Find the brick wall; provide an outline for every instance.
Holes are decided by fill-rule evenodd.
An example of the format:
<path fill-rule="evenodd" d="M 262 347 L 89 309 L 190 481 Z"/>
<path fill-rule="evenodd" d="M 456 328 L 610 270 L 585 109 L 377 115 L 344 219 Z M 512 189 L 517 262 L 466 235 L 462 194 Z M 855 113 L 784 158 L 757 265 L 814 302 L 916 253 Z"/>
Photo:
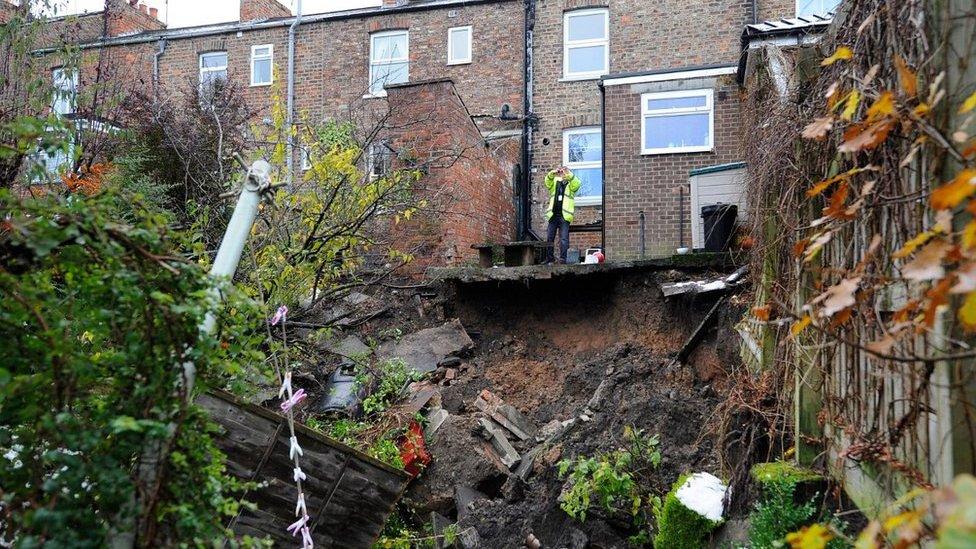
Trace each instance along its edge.
<path fill-rule="evenodd" d="M 752 22 L 752 0 L 746 0 L 657 0 L 652 2 L 636 0 L 539 0 L 535 27 L 534 110 L 540 120 L 533 141 L 533 228 L 541 235 L 545 230 L 544 213 L 547 197 L 542 181 L 547 170 L 563 163 L 562 131 L 571 127 L 600 125 L 600 94 L 597 80 L 563 81 L 563 16 L 568 11 L 583 8 L 608 7 L 610 22 L 609 71 L 613 74 L 668 69 L 737 62 L 740 49 L 740 38 L 744 25 Z M 760 19 L 795 16 L 795 0 L 759 0 L 757 10 Z M 577 224 L 598 220 L 604 215 L 600 206 L 578 207 Z M 609 141 L 604 155 L 629 158 L 632 147 L 619 152 Z M 592 235 L 573 233 L 572 246 L 580 246 L 594 242 Z M 639 106 L 635 99 L 633 110 Z"/>
<path fill-rule="evenodd" d="M 671 255 L 680 242 L 679 224 L 680 210 L 684 210 L 684 244 L 691 247 L 690 198 L 685 191 L 683 206 L 679 206 L 678 186 L 688 183 L 689 170 L 742 160 L 742 129 L 739 92 L 733 75 L 643 84 L 606 86 L 606 132 L 607 148 L 616 152 L 607 156 L 605 180 L 607 205 L 605 222 L 607 257 L 615 260 L 635 258 L 639 250 L 639 211 L 645 212 L 645 252 L 647 256 Z M 641 93 L 713 88 L 714 112 L 714 150 L 710 152 L 641 155 L 641 138 L 640 97 Z"/>
<path fill-rule="evenodd" d="M 507 242 L 513 237 L 514 217 L 512 170 L 518 157 L 518 139 L 486 142 L 451 80 L 442 79 L 421 83 L 389 87 L 389 139 L 396 156 L 394 166 L 400 168 L 418 167 L 426 172 L 418 189 L 436 213 L 410 222 L 402 222 L 397 231 L 399 247 L 416 253 L 416 260 L 409 268 L 417 273 L 432 264 L 457 264 L 477 259 L 477 253 L 470 245 L 488 242 Z"/>
<path fill-rule="evenodd" d="M 240 0 L 239 21 L 245 22 L 282 17 L 288 17 L 292 15 L 289 9 L 277 0 Z"/>

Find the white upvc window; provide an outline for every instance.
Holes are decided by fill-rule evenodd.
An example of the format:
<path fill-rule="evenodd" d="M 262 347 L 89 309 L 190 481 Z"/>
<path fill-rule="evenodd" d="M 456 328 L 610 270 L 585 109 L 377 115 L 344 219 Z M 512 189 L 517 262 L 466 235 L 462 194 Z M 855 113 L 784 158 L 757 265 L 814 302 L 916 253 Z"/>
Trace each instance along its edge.
<path fill-rule="evenodd" d="M 368 176 L 371 181 L 382 178 L 389 174 L 392 166 L 392 151 L 389 144 L 384 141 L 378 141 L 370 144 L 367 150 L 366 169 Z"/>
<path fill-rule="evenodd" d="M 576 80 L 597 78 L 609 72 L 609 13 L 606 8 L 588 9 L 570 11 L 564 14 L 563 59 L 563 78 L 567 80 Z"/>
<path fill-rule="evenodd" d="M 228 57 L 226 51 L 204 53 L 199 55 L 199 77 L 200 93 L 202 98 L 209 98 L 215 88 L 219 83 L 226 82 L 227 78 L 227 65 Z"/>
<path fill-rule="evenodd" d="M 64 115 L 75 113 L 76 105 L 78 82 L 78 73 L 76 69 L 62 67 L 54 69 L 52 73 L 53 94 L 52 101 L 52 110 L 55 114 Z"/>
<path fill-rule="evenodd" d="M 796 0 L 796 12 L 797 16 L 824 15 L 836 9 L 840 3 L 840 0 Z"/>
<path fill-rule="evenodd" d="M 256 45 L 251 47 L 251 86 L 267 86 L 272 84 L 273 80 L 273 44 L 267 44 L 265 45 Z"/>
<path fill-rule="evenodd" d="M 472 26 L 461 26 L 448 29 L 448 65 L 467 64 L 471 63 L 472 59 Z"/>
<path fill-rule="evenodd" d="M 563 164 L 571 170 L 581 181 L 581 186 L 576 195 L 575 203 L 582 206 L 589 205 L 598 205 L 602 203 L 603 185 L 603 169 L 602 164 L 603 152 L 602 133 L 600 127 L 580 127 L 563 130 Z"/>
<path fill-rule="evenodd" d="M 397 30 L 373 33 L 370 37 L 369 96 L 386 96 L 384 85 L 408 82 L 409 76 L 409 41 L 408 30 Z"/>
<path fill-rule="evenodd" d="M 642 117 L 641 132 L 641 154 L 665 154 L 712 151 L 714 144 L 714 114 L 712 89 L 690 90 L 641 94 L 641 113 Z"/>

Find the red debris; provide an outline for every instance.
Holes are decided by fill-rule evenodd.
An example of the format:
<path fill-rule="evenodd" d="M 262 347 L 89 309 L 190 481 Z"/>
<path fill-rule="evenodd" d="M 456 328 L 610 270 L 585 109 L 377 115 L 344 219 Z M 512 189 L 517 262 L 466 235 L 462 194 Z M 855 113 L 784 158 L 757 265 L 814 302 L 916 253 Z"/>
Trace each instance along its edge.
<path fill-rule="evenodd" d="M 405 434 L 398 441 L 405 470 L 413 477 L 417 477 L 420 473 L 431 461 L 431 457 L 427 449 L 422 427 L 417 421 L 411 421 Z"/>

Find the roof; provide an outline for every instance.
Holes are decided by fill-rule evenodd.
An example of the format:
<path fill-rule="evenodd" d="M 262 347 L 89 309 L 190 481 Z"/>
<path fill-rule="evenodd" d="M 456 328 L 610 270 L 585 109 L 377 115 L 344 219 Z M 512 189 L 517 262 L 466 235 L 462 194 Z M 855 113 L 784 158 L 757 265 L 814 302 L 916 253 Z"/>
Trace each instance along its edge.
<path fill-rule="evenodd" d="M 731 163 L 717 165 L 689 170 L 689 176 L 704 175 L 704 174 L 715 173 L 744 168 L 746 167 L 746 162 L 735 162 Z"/>
<path fill-rule="evenodd" d="M 799 45 L 812 42 L 829 27 L 833 20 L 835 12 L 829 12 L 824 15 L 811 15 L 773 20 L 768 20 L 747 25 L 743 31 L 741 39 L 741 51 L 737 73 L 737 78 L 740 84 L 744 81 L 746 68 L 748 50 L 769 43 L 780 45 Z"/>
<path fill-rule="evenodd" d="M 734 74 L 736 65 L 724 64 L 709 64 L 675 68 L 657 69 L 645 71 L 609 74 L 602 77 L 599 85 L 615 85 L 662 81 L 715 76 L 726 74 Z"/>

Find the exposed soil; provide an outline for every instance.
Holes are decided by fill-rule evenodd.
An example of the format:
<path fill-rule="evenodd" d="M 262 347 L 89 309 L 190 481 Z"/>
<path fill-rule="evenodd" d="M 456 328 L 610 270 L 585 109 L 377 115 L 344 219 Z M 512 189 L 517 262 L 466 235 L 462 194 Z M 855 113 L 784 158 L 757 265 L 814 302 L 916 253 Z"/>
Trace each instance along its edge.
<path fill-rule="evenodd" d="M 623 547 L 630 533 L 625 523 L 595 511 L 581 524 L 558 508 L 564 481 L 559 479 L 555 465 L 559 460 L 619 448 L 626 425 L 660 436 L 663 461 L 652 481 L 656 490 L 663 495 L 680 474 L 687 471 L 720 471 L 713 440 L 707 429 L 730 368 L 738 359 L 738 340 L 729 321 L 742 315 L 741 308 L 726 304 L 717 323 L 683 366 L 672 364 L 675 354 L 717 298 L 663 300 L 658 283 L 690 276 L 683 273 L 612 274 L 518 284 L 481 284 L 391 291 L 375 297 L 392 306 L 388 313 L 345 332 L 376 338 L 395 325 L 405 333 L 458 317 L 476 343 L 475 349 L 456 370 L 456 377 L 440 386 L 440 403 L 451 415 L 427 443 L 434 460 L 408 490 L 403 501 L 418 521 L 430 521 L 430 512 L 440 513 L 468 532 L 464 546 L 523 547 L 530 532 L 546 547 Z M 485 388 L 519 410 L 539 429 L 553 421 L 576 420 L 561 437 L 539 450 L 527 482 L 520 481 L 502 465 L 488 443 L 475 432 L 481 413 L 473 404 L 477 396 Z M 456 491 L 469 487 L 485 496 L 458 508 Z M 524 459 L 538 442 L 509 439 Z"/>

